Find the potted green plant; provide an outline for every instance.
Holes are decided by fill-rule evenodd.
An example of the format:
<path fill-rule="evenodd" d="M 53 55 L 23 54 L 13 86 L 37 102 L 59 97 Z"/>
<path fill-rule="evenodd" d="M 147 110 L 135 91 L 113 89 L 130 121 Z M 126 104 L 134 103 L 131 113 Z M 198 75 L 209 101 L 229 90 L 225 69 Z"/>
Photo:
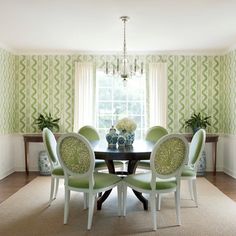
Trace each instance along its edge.
<path fill-rule="evenodd" d="M 192 114 L 190 118 L 187 120 L 185 122 L 184 126 L 186 127 L 190 127 L 192 130 L 194 134 L 198 129 L 203 128 L 205 129 L 208 128 L 206 127 L 211 125 L 209 121 L 209 118 L 210 120 L 211 116 L 206 116 L 202 115 L 199 111 L 198 115 L 197 113 Z"/>
<path fill-rule="evenodd" d="M 41 131 L 46 127 L 52 131 L 58 131 L 59 129 L 59 123 L 58 125 L 60 118 L 56 118 L 54 119 L 51 114 L 49 111 L 49 113 L 44 115 L 40 113 L 37 119 L 35 119 L 34 123 L 38 125 L 38 127 Z"/>

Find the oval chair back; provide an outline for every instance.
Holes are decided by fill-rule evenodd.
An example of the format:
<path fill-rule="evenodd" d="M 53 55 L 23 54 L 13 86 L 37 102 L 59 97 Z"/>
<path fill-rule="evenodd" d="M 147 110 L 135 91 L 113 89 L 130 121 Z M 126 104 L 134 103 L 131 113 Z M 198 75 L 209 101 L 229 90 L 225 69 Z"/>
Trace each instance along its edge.
<path fill-rule="evenodd" d="M 95 197 L 98 193 L 105 191 L 110 190 L 118 185 L 118 204 L 119 214 L 120 216 L 121 202 L 121 183 L 120 185 L 121 178 L 115 175 L 111 175 L 106 173 L 102 173 L 94 172 L 95 162 L 95 157 L 94 152 L 89 142 L 86 138 L 79 134 L 75 133 L 69 133 L 63 135 L 58 139 L 57 152 L 59 160 L 62 166 L 65 173 L 65 191 L 64 214 L 64 224 L 67 224 L 68 220 L 69 210 L 70 190 L 71 191 L 83 192 L 85 197 L 86 205 L 86 209 L 88 206 L 88 220 L 87 229 L 90 230 L 91 228 L 94 209 Z"/>
<path fill-rule="evenodd" d="M 57 154 L 57 142 L 51 130 L 47 128 L 44 128 L 43 131 L 43 141 L 48 157 L 51 167 L 51 188 L 50 193 L 49 206 L 53 200 L 55 200 L 57 195 L 59 183 L 59 179 L 63 179 L 64 177 L 64 173 L 62 168 L 60 165 Z"/>
<path fill-rule="evenodd" d="M 187 141 L 186 138 L 179 134 L 171 134 L 163 137 L 157 142 L 151 154 L 150 160 L 150 164 L 152 172 L 152 181 L 155 185 L 156 181 L 156 177 L 162 178 L 163 179 L 170 178 L 174 176 L 180 176 L 183 166 L 186 161 L 188 157 L 189 146 Z"/>
<path fill-rule="evenodd" d="M 46 128 L 44 128 L 43 131 L 43 142 L 48 155 L 49 160 L 52 167 L 53 167 L 59 164 L 56 150 L 57 142 L 54 136 L 54 135 L 50 129 Z"/>
<path fill-rule="evenodd" d="M 91 146 L 87 139 L 82 136 L 82 135 L 74 133 L 69 133 L 61 136 L 58 141 L 57 153 L 59 158 L 59 161 L 65 173 L 65 181 L 68 181 L 68 177 L 72 175 L 72 176 L 81 177 L 81 178 L 85 177 L 89 177 L 90 181 L 89 182 L 90 184 L 94 184 L 92 180 L 95 161 L 94 153 Z"/>
<path fill-rule="evenodd" d="M 148 141 L 155 142 L 156 142 L 162 137 L 168 134 L 168 132 L 164 127 L 160 126 L 154 126 L 150 128 L 147 131 L 145 139 Z"/>
<path fill-rule="evenodd" d="M 87 140 L 92 141 L 96 141 L 100 140 L 100 137 L 96 129 L 92 126 L 86 125 L 88 126 L 84 126 L 79 129 L 78 133 L 85 137 Z"/>
<path fill-rule="evenodd" d="M 202 151 L 203 151 L 204 146 L 206 138 L 206 131 L 204 129 L 200 129 L 194 134 L 192 140 L 190 144 L 189 157 L 188 161 L 188 165 L 194 167 L 195 171 L 197 169 L 197 165 L 200 159 Z"/>

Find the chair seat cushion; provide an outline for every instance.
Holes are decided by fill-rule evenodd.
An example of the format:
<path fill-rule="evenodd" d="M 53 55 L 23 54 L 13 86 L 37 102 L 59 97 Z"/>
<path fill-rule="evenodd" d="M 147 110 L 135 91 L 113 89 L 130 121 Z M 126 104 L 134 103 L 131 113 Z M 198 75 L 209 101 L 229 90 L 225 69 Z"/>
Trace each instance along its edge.
<path fill-rule="evenodd" d="M 196 172 L 195 172 L 193 168 L 192 170 L 192 168 L 188 166 L 184 166 L 184 167 L 181 174 L 182 177 L 189 177 L 187 176 L 191 177 L 196 176 Z"/>
<path fill-rule="evenodd" d="M 147 172 L 149 173 L 144 173 L 129 175 L 125 178 L 124 179 L 125 182 L 130 185 L 134 187 L 141 188 L 139 189 L 151 190 L 150 181 L 151 183 L 151 172 Z M 167 179 L 158 179 L 157 177 L 156 184 L 156 190 L 162 190 L 174 188 L 177 186 L 177 182 L 175 178 Z"/>
<path fill-rule="evenodd" d="M 117 183 L 122 180 L 121 179 L 121 178 L 116 175 L 105 173 L 98 172 L 94 172 L 94 179 L 95 183 L 94 185 L 94 189 L 100 189 L 105 188 L 109 186 Z M 68 184 L 70 187 L 86 189 L 87 188 L 89 188 L 89 182 L 88 177 L 84 178 L 69 177 Z"/>
<path fill-rule="evenodd" d="M 138 168 L 141 167 L 149 169 L 150 167 L 150 160 L 141 160 L 143 161 L 139 161 L 138 164 Z"/>
<path fill-rule="evenodd" d="M 58 166 L 56 167 L 52 170 L 52 175 L 64 176 L 62 175 L 64 175 L 64 171 L 63 171 L 62 167 Z"/>
<path fill-rule="evenodd" d="M 104 160 L 95 160 L 95 168 L 98 169 L 102 168 L 107 169 L 107 166 Z M 121 161 L 114 161 L 115 168 L 116 167 L 121 166 L 122 168 L 123 164 Z"/>
<path fill-rule="evenodd" d="M 95 168 L 107 168 L 107 166 L 105 162 L 106 161 L 100 160 L 95 160 Z"/>

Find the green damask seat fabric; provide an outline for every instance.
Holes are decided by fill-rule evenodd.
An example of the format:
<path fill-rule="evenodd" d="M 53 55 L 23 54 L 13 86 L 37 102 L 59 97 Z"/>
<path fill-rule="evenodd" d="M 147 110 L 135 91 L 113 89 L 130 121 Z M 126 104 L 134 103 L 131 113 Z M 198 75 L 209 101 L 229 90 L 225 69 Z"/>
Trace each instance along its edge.
<path fill-rule="evenodd" d="M 64 171 L 63 171 L 62 167 L 58 166 L 59 167 L 55 167 L 52 171 L 52 174 L 55 175 L 62 175 L 60 176 L 64 175 Z"/>
<path fill-rule="evenodd" d="M 56 149 L 57 145 L 57 142 L 55 138 L 53 133 L 48 128 L 44 128 L 43 133 L 43 140 L 44 146 L 47 152 L 47 153 L 51 168 L 51 188 L 50 193 L 49 206 L 53 200 L 56 199 L 57 193 L 58 191 L 59 179 L 64 179 L 64 173 L 62 168 L 59 163 Z M 54 187 L 55 185 L 56 183 L 56 187 Z"/>
<path fill-rule="evenodd" d="M 160 126 L 154 126 L 150 128 L 149 128 L 146 134 L 145 140 L 150 141 L 155 143 L 162 137 L 168 134 L 168 132 L 164 127 Z M 150 169 L 150 160 L 140 160 L 138 164 L 138 168 L 145 169 Z"/>
<path fill-rule="evenodd" d="M 86 125 L 88 126 L 84 126 L 79 129 L 78 133 L 82 135 L 90 141 L 96 141 L 100 140 L 100 139 L 99 135 L 97 131 L 94 127 L 90 126 Z"/>
<path fill-rule="evenodd" d="M 149 194 L 151 209 L 153 220 L 153 230 L 157 230 L 156 215 L 156 195 L 159 203 L 159 194 L 173 192 L 175 193 L 176 210 L 177 220 L 178 225 L 180 225 L 180 177 L 184 164 L 187 160 L 189 147 L 186 138 L 181 135 L 177 134 L 172 134 L 170 135 L 166 135 L 159 139 L 155 145 L 151 154 L 150 163 L 150 171 L 146 173 L 135 174 L 127 176 L 123 179 L 124 187 L 123 192 L 124 198 L 123 211 L 124 217 L 126 214 L 126 209 L 127 187 L 128 187 L 139 192 Z"/>
<path fill-rule="evenodd" d="M 196 174 L 195 170 L 188 166 L 184 166 L 183 170 L 182 171 L 181 176 L 195 176 Z"/>
<path fill-rule="evenodd" d="M 95 157 L 94 152 L 89 142 L 86 138 L 79 134 L 73 133 L 69 133 L 61 136 L 58 141 L 57 150 L 58 157 L 64 172 L 65 178 L 65 195 L 64 218 L 64 224 L 67 224 L 69 213 L 70 190 L 71 191 L 83 192 L 85 197 L 85 207 L 88 208 L 88 220 L 87 229 L 90 230 L 91 229 L 93 213 L 94 209 L 95 199 L 98 193 L 113 189 L 115 187 L 117 187 L 118 193 L 118 206 L 119 214 L 120 216 L 121 204 L 121 193 L 122 191 L 121 178 L 113 174 L 105 173 L 94 172 L 95 162 Z"/>
<path fill-rule="evenodd" d="M 116 175 L 111 174 L 107 175 L 106 173 L 96 172 L 94 174 L 94 179 L 95 181 L 93 189 L 99 189 L 104 188 L 115 183 L 117 183 L 122 179 Z M 77 188 L 81 188 L 88 189 L 89 187 L 89 179 L 87 178 L 83 178 L 69 177 L 68 184 L 71 187 Z"/>
<path fill-rule="evenodd" d="M 181 176 L 181 180 L 187 180 L 189 183 L 189 189 L 192 200 L 195 202 L 196 206 L 198 206 L 197 196 L 196 185 L 196 179 L 197 173 L 198 163 L 201 157 L 202 152 L 204 148 L 206 136 L 206 131 L 203 129 L 199 129 L 193 136 L 192 140 L 190 144 L 190 148 L 188 161 L 188 165 L 185 166 L 182 172 Z"/>
<path fill-rule="evenodd" d="M 194 135 L 190 144 L 189 157 L 189 159 L 188 164 L 191 165 L 195 165 L 195 164 L 198 160 L 199 155 L 200 157 L 200 153 L 202 150 L 202 144 L 206 143 L 205 142 L 204 137 L 203 130 L 199 130 L 199 132 L 196 132 Z"/>
<path fill-rule="evenodd" d="M 88 141 L 92 142 L 95 141 L 99 141 L 100 139 L 99 133 L 97 131 L 93 126 L 86 125 L 86 126 L 81 127 L 78 132 L 80 134 L 85 137 Z M 95 168 L 98 170 L 103 169 L 107 169 L 107 166 L 104 160 L 95 160 Z M 123 162 L 119 161 L 114 161 L 114 165 L 117 167 L 121 167 L 123 166 Z"/>
<path fill-rule="evenodd" d="M 168 134 L 168 132 L 164 127 L 160 126 L 154 126 L 150 128 L 149 128 L 146 134 L 145 140 L 146 139 L 148 141 L 154 142 L 155 143 L 162 137 Z"/>
<path fill-rule="evenodd" d="M 53 134 L 49 129 L 45 128 L 44 131 L 45 135 L 44 136 L 44 143 L 46 147 L 48 154 L 48 156 L 53 163 L 53 164 L 57 164 L 58 162 L 57 154 L 56 151 L 56 147 L 57 143 L 55 138 Z"/>
<path fill-rule="evenodd" d="M 132 175 L 128 175 L 125 180 L 125 181 L 133 186 L 137 186 L 135 187 L 140 188 L 147 190 L 151 190 L 151 185 L 150 185 L 152 174 L 151 176 L 151 172 L 147 173 L 141 173 Z M 176 179 L 174 178 L 170 178 L 172 179 L 158 179 L 156 183 L 156 189 L 158 190 L 162 190 L 166 189 L 175 188 L 177 185 Z"/>

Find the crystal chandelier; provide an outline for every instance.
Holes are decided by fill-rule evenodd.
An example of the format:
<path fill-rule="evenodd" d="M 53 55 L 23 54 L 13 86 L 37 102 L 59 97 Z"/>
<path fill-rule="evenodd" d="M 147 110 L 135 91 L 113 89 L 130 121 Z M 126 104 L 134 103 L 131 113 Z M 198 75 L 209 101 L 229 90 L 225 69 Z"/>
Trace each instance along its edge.
<path fill-rule="evenodd" d="M 120 18 L 122 21 L 124 26 L 123 31 L 124 35 L 123 46 L 123 52 L 122 56 L 117 56 L 116 63 L 110 63 L 110 64 L 106 61 L 105 69 L 105 73 L 108 75 L 117 76 L 122 78 L 123 80 L 124 86 L 128 85 L 127 84 L 127 79 L 132 78 L 132 76 L 142 75 L 144 72 L 144 66 L 143 62 L 139 63 L 137 57 L 133 58 L 133 63 L 131 63 L 131 57 L 127 57 L 126 38 L 126 23 L 129 19 L 129 17 L 127 16 L 121 16 Z"/>

